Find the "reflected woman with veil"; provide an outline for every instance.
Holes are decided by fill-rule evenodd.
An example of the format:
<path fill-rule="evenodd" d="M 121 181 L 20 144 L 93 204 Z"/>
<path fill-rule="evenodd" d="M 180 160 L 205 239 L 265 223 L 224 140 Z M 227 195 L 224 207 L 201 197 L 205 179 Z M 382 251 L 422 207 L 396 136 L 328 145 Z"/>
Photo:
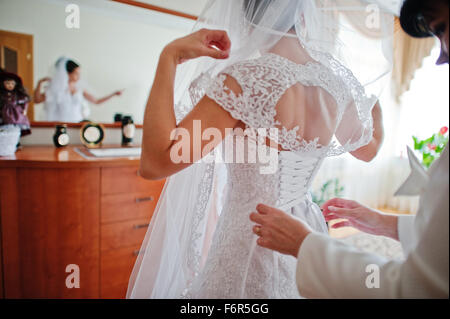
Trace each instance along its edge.
<path fill-rule="evenodd" d="M 44 102 L 45 120 L 52 122 L 71 122 L 78 123 L 88 118 L 90 114 L 90 110 L 87 104 L 89 102 L 98 105 L 105 103 L 115 96 L 120 96 L 123 91 L 117 91 L 105 97 L 98 99 L 88 92 L 86 86 L 85 82 L 81 80 L 81 68 L 79 64 L 65 57 L 61 57 L 57 61 L 55 65 L 52 78 L 47 77 L 39 80 L 34 96 L 34 102 L 38 104 Z M 50 86 L 42 93 L 42 85 L 48 81 Z"/>

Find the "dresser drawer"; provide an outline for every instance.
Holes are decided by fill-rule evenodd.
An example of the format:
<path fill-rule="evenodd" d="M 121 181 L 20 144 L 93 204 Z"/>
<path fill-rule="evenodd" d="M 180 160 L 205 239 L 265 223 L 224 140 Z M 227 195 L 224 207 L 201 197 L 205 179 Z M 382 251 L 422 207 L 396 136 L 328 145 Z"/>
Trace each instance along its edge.
<path fill-rule="evenodd" d="M 126 293 L 130 276 L 134 266 L 141 245 L 119 249 L 101 253 L 101 269 L 100 280 L 101 284 L 100 291 L 101 298 L 108 299 L 121 299 L 126 297 Z"/>
<path fill-rule="evenodd" d="M 108 224 L 101 225 L 101 251 L 113 250 L 121 248 L 133 246 L 141 244 L 143 240 L 148 229 L 150 219 L 141 219 L 140 220 L 136 220 L 124 222 Z"/>
<path fill-rule="evenodd" d="M 101 223 L 108 223 L 138 219 L 151 219 L 154 210 L 156 206 L 162 189 L 160 185 L 152 185 L 151 190 L 141 193 L 107 195 L 103 195 L 101 198 Z"/>
<path fill-rule="evenodd" d="M 104 168 L 102 169 L 101 184 L 101 190 L 103 195 L 112 194 L 131 193 L 135 193 L 159 190 L 163 188 L 165 181 L 149 181 L 139 176 L 139 169 L 136 165 L 132 167 L 124 167 Z"/>

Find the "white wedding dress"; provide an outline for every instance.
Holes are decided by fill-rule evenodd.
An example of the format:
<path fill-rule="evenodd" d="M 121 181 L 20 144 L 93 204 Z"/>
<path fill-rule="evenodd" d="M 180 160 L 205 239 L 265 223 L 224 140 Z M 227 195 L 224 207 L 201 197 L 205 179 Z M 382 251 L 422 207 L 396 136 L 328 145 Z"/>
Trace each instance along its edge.
<path fill-rule="evenodd" d="M 193 31 L 203 28 L 227 30 L 233 46 L 228 60 L 201 58 L 184 64 L 178 68 L 174 96 L 174 114 L 179 122 L 204 98 L 210 98 L 239 122 L 239 126 L 253 133 L 263 128 L 269 134 L 265 137 L 241 134 L 237 131 L 227 137 L 212 155 L 218 159 L 226 158 L 232 148 L 234 162 L 200 161 L 168 178 L 155 211 L 130 279 L 127 297 L 160 299 L 193 298 L 243 299 L 300 298 L 295 282 L 296 259 L 259 247 L 249 217 L 259 203 L 275 207 L 306 223 L 316 232 L 327 233 L 328 229 L 319 207 L 312 202 L 310 192 L 312 183 L 325 158 L 355 151 L 370 143 L 373 138 L 373 123 L 372 112 L 391 66 L 389 51 L 393 27 L 393 16 L 378 12 L 382 28 L 375 30 L 367 25 L 367 2 L 358 0 L 327 1 L 323 0 L 209 0 Z M 263 173 L 268 166 L 259 153 L 256 161 L 248 160 L 256 137 L 258 148 L 275 153 L 277 166 L 271 174 Z"/>
<path fill-rule="evenodd" d="M 44 105 L 45 117 L 45 121 L 56 122 L 78 123 L 89 117 L 90 111 L 88 104 L 84 96 L 84 92 L 86 88 L 86 84 L 83 80 L 79 80 L 76 84 L 76 94 L 71 94 L 69 87 L 69 76 L 66 67 L 68 58 L 64 57 L 60 57 L 57 61 L 54 68 L 50 84 L 46 91 L 46 100 Z"/>
<path fill-rule="evenodd" d="M 298 128 L 290 129 L 281 124 L 278 119 L 277 104 L 287 90 L 308 87 L 314 88 L 310 95 L 331 95 L 330 108 L 337 108 L 336 121 L 343 117 L 338 110 L 345 110 L 350 97 L 344 82 L 325 66 L 317 62 L 310 62 L 304 65 L 299 65 L 276 54 L 268 54 L 260 58 L 239 63 L 228 68 L 214 80 L 206 95 L 217 102 L 234 117 L 245 123 L 248 128 L 259 128 L 280 127 L 278 141 L 284 150 L 279 153 L 278 169 L 275 174 L 261 174 L 262 163 L 227 164 L 228 179 L 226 197 L 210 250 L 203 269 L 187 292 L 186 297 L 203 299 L 208 298 L 299 298 L 295 282 L 296 259 L 256 246 L 256 237 L 252 232 L 252 223 L 249 219 L 249 215 L 260 202 L 283 210 L 287 213 L 304 221 L 317 232 L 327 233 L 328 229 L 320 208 L 312 202 L 309 192 L 313 179 L 323 160 L 334 147 L 332 143 L 325 147 L 318 144 L 319 137 L 307 143 L 297 135 Z M 243 91 L 242 95 L 236 96 L 223 85 L 227 74 L 238 82 Z M 353 148 L 368 142 L 361 139 Z M 236 137 L 232 146 L 236 149 Z M 298 104 L 289 107 L 299 108 Z M 281 106 L 284 110 L 289 106 Z"/>

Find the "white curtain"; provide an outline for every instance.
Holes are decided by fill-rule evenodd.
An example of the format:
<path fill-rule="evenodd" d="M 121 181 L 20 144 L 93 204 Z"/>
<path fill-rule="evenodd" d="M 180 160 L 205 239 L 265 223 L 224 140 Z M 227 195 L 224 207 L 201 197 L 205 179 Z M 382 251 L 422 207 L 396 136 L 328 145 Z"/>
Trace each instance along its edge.
<path fill-rule="evenodd" d="M 416 72 L 409 91 L 404 94 L 398 103 L 391 89 L 387 88 L 380 100 L 383 110 L 385 130 L 385 139 L 383 147 L 376 159 L 370 163 L 365 163 L 357 160 L 348 154 L 338 158 L 330 158 L 325 161 L 313 185 L 313 189 L 316 193 L 326 181 L 335 178 L 339 178 L 340 183 L 345 189 L 342 197 L 355 200 L 371 207 L 394 210 L 401 212 L 415 214 L 419 205 L 418 197 L 393 197 L 394 193 L 410 173 L 409 162 L 406 156 L 406 145 L 413 147 L 412 135 L 425 139 L 438 132 L 441 127 L 449 125 L 449 73 L 448 66 L 436 66 L 435 62 L 439 53 L 439 47 L 436 45 L 432 52 L 431 56 L 424 59 L 422 67 Z"/>
<path fill-rule="evenodd" d="M 416 213 L 418 208 L 418 197 L 394 197 L 393 195 L 403 182 L 409 176 L 409 166 L 407 158 L 393 157 L 380 158 L 370 163 L 365 163 L 357 160 L 347 155 L 339 158 L 330 158 L 325 161 L 314 183 L 313 189 L 317 192 L 324 183 L 332 178 L 338 178 L 341 186 L 344 187 L 343 197 L 349 199 L 355 200 L 374 208 L 381 209 L 390 209 L 405 213 Z"/>

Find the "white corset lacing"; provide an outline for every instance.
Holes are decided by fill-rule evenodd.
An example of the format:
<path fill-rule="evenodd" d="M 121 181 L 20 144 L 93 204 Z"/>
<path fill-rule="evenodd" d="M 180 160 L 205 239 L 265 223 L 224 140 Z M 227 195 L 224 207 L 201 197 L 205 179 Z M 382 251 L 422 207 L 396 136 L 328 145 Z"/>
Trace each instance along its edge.
<path fill-rule="evenodd" d="M 223 211 L 220 217 L 207 259 L 204 268 L 185 297 L 205 299 L 227 299 L 232 298 L 245 299 L 249 298 L 266 299 L 280 298 L 285 299 L 300 298 L 295 283 L 295 271 L 296 259 L 290 256 L 286 256 L 257 246 L 256 242 L 257 238 L 252 232 L 253 225 L 249 218 L 249 214 L 254 211 L 257 204 L 262 203 L 276 207 L 307 223 L 315 230 L 327 234 L 327 227 L 319 207 L 312 202 L 309 190 L 314 177 L 324 157 L 317 156 L 307 157 L 288 151 L 279 152 L 278 169 L 276 173 L 267 175 L 260 174 L 260 164 L 228 164 L 228 189 Z"/>
<path fill-rule="evenodd" d="M 240 120 L 251 128 L 266 128 L 281 127 L 278 143 L 285 151 L 279 153 L 278 169 L 275 174 L 267 175 L 260 174 L 261 164 L 227 164 L 228 173 L 227 194 L 206 261 L 203 267 L 189 287 L 185 290 L 182 297 L 189 298 L 208 298 L 223 299 L 246 298 L 260 299 L 281 298 L 300 298 L 297 290 L 295 277 L 296 259 L 261 247 L 256 244 L 257 236 L 252 233 L 253 224 L 248 217 L 260 202 L 275 207 L 305 222 L 316 231 L 324 233 L 328 232 L 326 223 L 319 207 L 313 203 L 309 192 L 313 180 L 325 157 L 341 154 L 367 144 L 371 137 L 368 133 L 351 145 L 338 146 L 332 143 L 327 146 L 318 145 L 318 139 L 308 141 L 300 140 L 297 134 L 299 127 L 288 130 L 276 121 L 276 112 L 275 107 L 285 91 L 296 83 L 301 83 L 306 86 L 318 86 L 329 92 L 337 102 L 338 118 L 341 118 L 349 97 L 347 88 L 341 77 L 347 77 L 353 86 L 354 92 L 364 92 L 356 81 L 351 81 L 353 77 L 350 71 L 343 69 L 339 72 L 334 72 L 320 63 L 309 63 L 305 65 L 298 65 L 282 57 L 271 53 L 258 59 L 239 63 L 230 67 L 214 79 L 199 79 L 197 86 L 201 87 L 202 80 L 213 84 L 206 90 L 206 95 L 218 103 L 235 118 Z M 223 85 L 226 78 L 224 74 L 228 74 L 238 81 L 243 91 L 242 95 L 236 95 Z M 191 95 L 194 101 L 202 95 L 195 83 L 191 88 Z M 357 102 L 364 106 L 365 100 L 362 94 Z"/>

